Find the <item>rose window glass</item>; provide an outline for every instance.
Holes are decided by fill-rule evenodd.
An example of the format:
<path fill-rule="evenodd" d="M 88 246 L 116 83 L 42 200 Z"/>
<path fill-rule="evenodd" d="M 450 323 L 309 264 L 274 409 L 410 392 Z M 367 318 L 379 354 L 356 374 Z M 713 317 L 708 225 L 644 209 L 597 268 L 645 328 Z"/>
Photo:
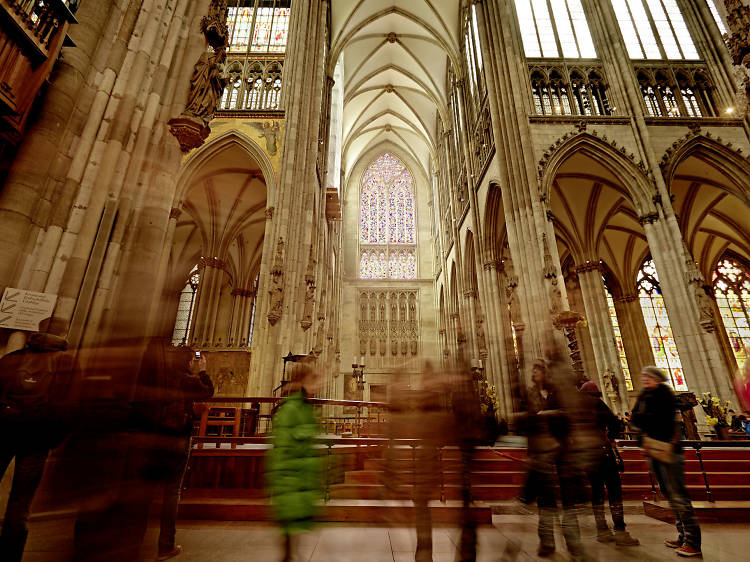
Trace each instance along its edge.
<path fill-rule="evenodd" d="M 413 177 L 407 167 L 396 157 L 389 153 L 385 153 L 372 162 L 363 175 L 360 196 L 360 277 L 366 279 L 414 279 L 416 275 L 416 231 Z"/>
<path fill-rule="evenodd" d="M 740 263 L 732 259 L 723 259 L 719 263 L 713 277 L 713 284 L 717 304 L 726 333 L 736 361 L 739 366 L 744 365 L 747 359 L 747 349 L 750 345 L 750 271 Z"/>
<path fill-rule="evenodd" d="M 639 300 L 650 340 L 656 365 L 658 367 L 668 374 L 668 381 L 675 390 L 684 392 L 688 390 L 670 323 L 653 260 L 649 259 L 645 262 L 639 271 L 637 285 Z"/>

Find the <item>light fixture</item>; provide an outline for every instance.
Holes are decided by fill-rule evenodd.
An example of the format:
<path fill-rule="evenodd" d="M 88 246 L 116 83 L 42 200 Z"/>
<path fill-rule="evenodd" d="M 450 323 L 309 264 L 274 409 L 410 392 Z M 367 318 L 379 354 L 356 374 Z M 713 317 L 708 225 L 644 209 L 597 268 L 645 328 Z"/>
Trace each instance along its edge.
<path fill-rule="evenodd" d="M 725 111 L 726 114 L 734 114 L 735 110 L 735 107 L 731 106 L 729 107 L 727 107 Z"/>

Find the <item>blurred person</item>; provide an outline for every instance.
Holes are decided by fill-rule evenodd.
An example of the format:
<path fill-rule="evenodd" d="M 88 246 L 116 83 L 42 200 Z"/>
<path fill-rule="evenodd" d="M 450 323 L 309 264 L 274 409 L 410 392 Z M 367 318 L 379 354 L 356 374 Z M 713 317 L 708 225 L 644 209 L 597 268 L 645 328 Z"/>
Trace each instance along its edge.
<path fill-rule="evenodd" d="M 741 424 L 739 417 L 733 409 L 728 409 L 728 416 L 730 419 L 730 431 L 744 431 Z"/>
<path fill-rule="evenodd" d="M 413 485 L 411 498 L 414 503 L 417 541 L 415 555 L 415 562 L 431 562 L 433 549 L 432 538 L 432 524 L 429 501 L 440 498 L 441 483 L 443 478 L 441 462 L 441 449 L 445 444 L 451 428 L 445 405 L 444 398 L 451 385 L 450 378 L 437 378 L 428 362 L 419 378 L 419 388 L 412 388 L 407 374 L 398 374 L 391 390 L 389 436 L 384 475 L 386 488 L 397 497 L 406 496 L 406 492 Z M 407 446 L 400 440 L 412 440 Z"/>
<path fill-rule="evenodd" d="M 193 427 L 195 403 L 211 399 L 214 394 L 214 386 L 206 371 L 206 356 L 195 355 L 188 360 L 188 376 L 182 376 L 179 382 L 183 397 L 183 401 L 176 400 L 170 409 L 173 420 L 167 426 L 170 432 L 174 433 L 175 441 L 174 455 L 170 455 L 166 460 L 165 466 L 166 470 L 161 513 L 157 560 L 162 561 L 181 554 L 182 547 L 175 544 L 176 524 L 183 481 L 190 454 L 190 440 Z M 179 367 L 187 360 L 186 348 L 177 348 L 173 353 L 178 354 L 176 365 L 178 373 L 182 372 Z"/>
<path fill-rule="evenodd" d="M 636 546 L 641 543 L 627 532 L 624 519 L 623 498 L 618 457 L 612 443 L 621 429 L 620 419 L 615 415 L 601 398 L 602 394 L 598 386 L 591 380 L 582 385 L 580 391 L 584 398 L 584 406 L 595 412 L 599 440 L 597 457 L 587 474 L 591 489 L 591 499 L 597 530 L 597 542 L 615 542 L 617 546 Z M 606 522 L 604 506 L 605 494 L 608 498 L 614 529 L 614 535 Z"/>
<path fill-rule="evenodd" d="M 97 561 L 128 562 L 136 560 L 147 529 L 149 512 L 159 486 L 165 486 L 166 501 L 159 555 L 176 556 L 180 551 L 174 546 L 170 520 L 179 499 L 170 490 L 179 492 L 179 484 L 175 484 L 184 470 L 188 449 L 191 414 L 187 406 L 195 400 L 204 400 L 213 395 L 213 387 L 205 374 L 196 378 L 192 373 L 200 369 L 191 350 L 183 347 L 174 348 L 169 338 L 154 337 L 149 339 L 137 371 L 136 383 L 129 410 L 125 431 L 118 435 L 124 455 L 119 467 L 120 477 L 110 492 L 111 500 L 79 514 L 75 530 L 75 561 Z"/>
<path fill-rule="evenodd" d="M 561 443 L 552 435 L 550 424 L 558 422 L 555 411 L 556 402 L 547 378 L 547 368 L 544 360 L 536 360 L 532 368 L 532 384 L 528 389 L 526 395 L 526 413 L 518 417 L 519 429 L 528 437 L 528 450 L 527 454 L 529 467 L 525 483 L 519 499 L 524 503 L 528 504 L 536 501 L 538 508 L 538 534 L 540 542 L 537 554 L 543 557 L 551 555 L 555 551 L 554 530 L 554 520 L 557 508 L 556 496 L 555 467 Z"/>
<path fill-rule="evenodd" d="M 740 416 L 740 421 L 743 429 L 746 435 L 750 436 L 750 420 L 747 416 L 743 415 Z"/>
<path fill-rule="evenodd" d="M 460 452 L 460 472 L 462 505 L 461 530 L 458 559 L 462 562 L 474 561 L 476 557 L 477 533 L 476 521 L 471 507 L 472 499 L 471 481 L 473 473 L 476 447 L 482 445 L 493 445 L 499 433 L 499 425 L 494 413 L 483 401 L 477 387 L 479 383 L 467 369 L 458 372 L 450 388 L 452 417 L 449 421 L 449 426 L 452 436 L 449 443 L 458 447 Z"/>
<path fill-rule="evenodd" d="M 282 388 L 286 395 L 273 416 L 272 423 L 272 447 L 267 456 L 266 477 L 271 499 L 274 518 L 280 524 L 284 538 L 284 562 L 290 562 L 293 558 L 295 547 L 294 536 L 312 528 L 318 502 L 322 497 L 321 483 L 322 471 L 321 458 L 316 447 L 315 437 L 320 433 L 313 406 L 308 400 L 316 391 L 317 375 L 306 361 L 293 364 L 289 383 Z"/>
<path fill-rule="evenodd" d="M 678 539 L 668 539 L 664 542 L 667 547 L 676 549 L 678 555 L 688 557 L 701 556 L 701 531 L 685 484 L 684 459 L 680 442 L 681 428 L 680 417 L 675 396 L 671 388 L 667 384 L 667 377 L 660 369 L 654 366 L 643 367 L 641 374 L 642 390 L 633 411 L 631 423 L 641 431 L 641 443 L 646 453 L 652 471 L 656 477 L 662 492 L 667 498 L 674 513 L 678 535 Z"/>
<path fill-rule="evenodd" d="M 0 480 L 15 457 L 15 468 L 10 493 L 0 536 L 0 559 L 7 562 L 21 562 L 28 534 L 28 522 L 31 504 L 41 480 L 49 452 L 59 446 L 67 436 L 71 419 L 70 395 L 76 370 L 72 356 L 67 351 L 66 339 L 50 334 L 38 332 L 30 335 L 24 348 L 0 358 L 0 433 L 2 440 L 0 447 Z"/>
<path fill-rule="evenodd" d="M 581 540 L 578 516 L 584 504 L 588 502 L 588 492 L 584 483 L 586 475 L 590 470 L 598 454 L 595 421 L 595 413 L 587 408 L 577 387 L 579 377 L 572 369 L 569 356 L 563 353 L 563 348 L 554 338 L 552 334 L 548 334 L 545 339 L 545 358 L 547 366 L 547 383 L 554 399 L 546 405 L 551 411 L 550 415 L 554 422 L 550 425 L 553 435 L 560 444 L 556 459 L 556 464 L 562 507 L 562 529 L 567 548 L 574 560 L 588 559 Z"/>

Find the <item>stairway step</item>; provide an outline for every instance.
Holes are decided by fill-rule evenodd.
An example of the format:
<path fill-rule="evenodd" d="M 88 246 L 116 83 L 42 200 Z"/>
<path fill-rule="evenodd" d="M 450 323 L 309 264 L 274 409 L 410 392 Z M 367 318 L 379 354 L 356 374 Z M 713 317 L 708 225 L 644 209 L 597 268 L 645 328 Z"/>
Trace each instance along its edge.
<path fill-rule="evenodd" d="M 698 517 L 701 522 L 744 523 L 750 522 L 750 501 L 717 501 L 713 502 L 697 501 L 692 501 L 693 507 Z M 674 522 L 674 516 L 667 502 L 644 501 L 643 506 L 645 514 L 656 519 L 673 524 Z"/>
<path fill-rule="evenodd" d="M 414 505 L 412 501 L 377 500 L 348 500 L 340 499 L 321 504 L 317 520 L 329 522 L 358 522 L 369 523 L 402 522 L 412 525 L 414 518 Z M 179 518 L 189 520 L 250 521 L 273 521 L 269 500 L 218 497 L 191 498 L 188 494 L 180 503 Z M 431 517 L 434 523 L 443 524 L 455 524 L 461 521 L 462 506 L 461 502 L 455 501 L 441 502 L 433 501 L 429 503 Z M 476 522 L 480 524 L 491 524 L 492 514 L 489 505 L 476 501 L 471 508 Z"/>

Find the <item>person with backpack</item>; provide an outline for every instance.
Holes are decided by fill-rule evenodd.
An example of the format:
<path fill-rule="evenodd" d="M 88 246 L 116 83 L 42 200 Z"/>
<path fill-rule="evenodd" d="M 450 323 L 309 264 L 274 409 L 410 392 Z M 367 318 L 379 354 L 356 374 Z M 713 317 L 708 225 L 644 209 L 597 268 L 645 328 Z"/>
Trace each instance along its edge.
<path fill-rule="evenodd" d="M 60 445 L 70 431 L 71 391 L 76 370 L 72 356 L 67 351 L 66 339 L 50 334 L 38 332 L 30 335 L 24 348 L 6 355 L 0 359 L 0 459 L 0 480 L 14 458 L 15 469 L 5 516 L 0 534 L 0 560 L 7 562 L 21 562 L 28 534 L 28 522 L 31 504 L 42 477 L 49 452 Z"/>

